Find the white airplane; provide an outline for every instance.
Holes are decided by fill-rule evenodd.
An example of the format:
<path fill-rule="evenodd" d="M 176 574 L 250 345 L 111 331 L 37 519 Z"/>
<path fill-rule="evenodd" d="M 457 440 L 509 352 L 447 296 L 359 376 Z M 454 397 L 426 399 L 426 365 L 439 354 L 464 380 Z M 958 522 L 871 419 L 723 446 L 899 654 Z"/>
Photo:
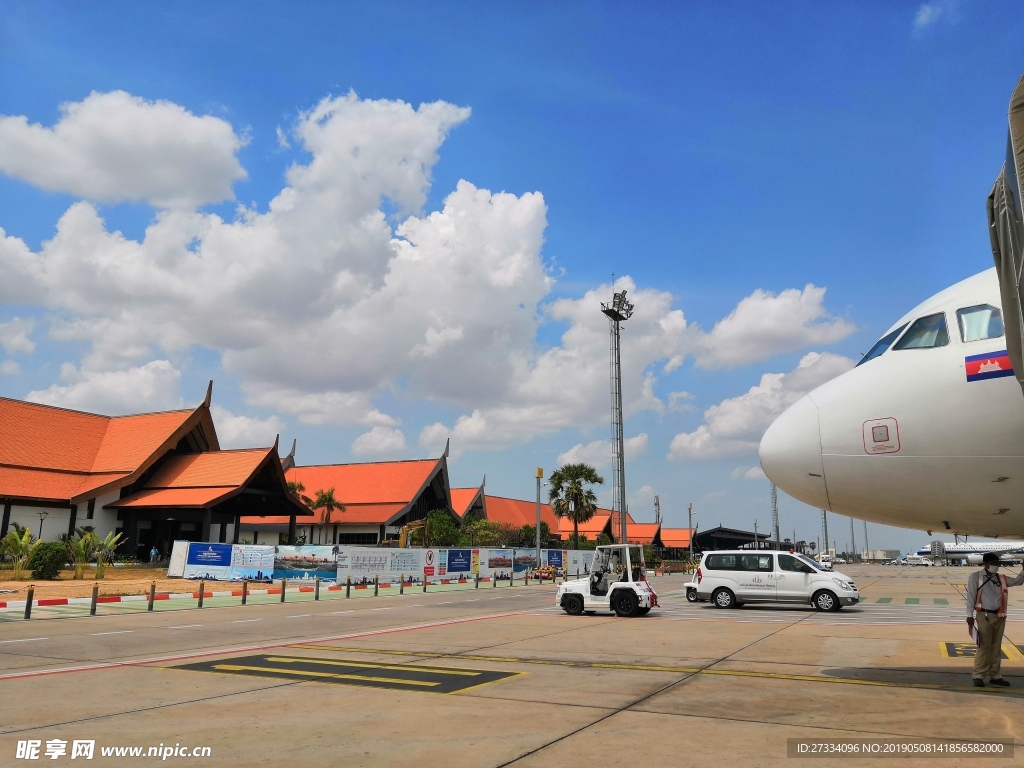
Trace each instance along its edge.
<path fill-rule="evenodd" d="M 964 559 L 971 565 L 981 565 L 984 553 L 995 552 L 1005 562 L 1017 562 L 1024 559 L 1024 541 L 977 542 L 973 543 L 962 542 L 952 543 L 935 541 L 930 544 L 917 550 L 916 555 L 927 557 L 942 557 L 953 560 Z"/>
<path fill-rule="evenodd" d="M 782 490 L 807 504 L 848 516 L 901 527 L 993 538 L 1024 539 L 1024 354 L 1021 344 L 1024 315 L 1021 306 L 1024 236 L 1019 179 L 1024 177 L 1024 76 L 1011 97 L 1009 154 L 988 201 L 992 248 L 997 266 L 937 293 L 897 320 L 852 370 L 815 389 L 784 412 L 768 429 L 760 443 L 760 462 L 767 476 Z"/>

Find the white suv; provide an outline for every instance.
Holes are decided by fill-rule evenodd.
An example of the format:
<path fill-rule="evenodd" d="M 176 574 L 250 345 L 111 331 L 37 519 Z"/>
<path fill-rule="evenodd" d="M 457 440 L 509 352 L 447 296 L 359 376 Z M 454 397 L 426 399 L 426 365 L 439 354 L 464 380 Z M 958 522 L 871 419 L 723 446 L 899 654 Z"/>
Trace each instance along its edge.
<path fill-rule="evenodd" d="M 838 609 L 859 603 L 859 592 L 853 580 L 844 574 L 821 571 L 819 563 L 803 555 L 771 551 L 734 550 L 704 553 L 696 574 L 698 600 L 712 602 L 719 608 L 737 607 L 747 602 L 782 602 L 810 604 L 822 611 Z"/>

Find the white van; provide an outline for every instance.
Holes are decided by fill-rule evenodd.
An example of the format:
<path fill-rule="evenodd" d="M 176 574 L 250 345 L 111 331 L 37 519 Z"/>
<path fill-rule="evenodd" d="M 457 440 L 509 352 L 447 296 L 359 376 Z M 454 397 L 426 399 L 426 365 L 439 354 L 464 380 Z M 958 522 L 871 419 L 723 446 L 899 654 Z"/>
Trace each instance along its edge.
<path fill-rule="evenodd" d="M 737 607 L 747 602 L 782 602 L 811 604 L 820 611 L 834 610 L 859 603 L 859 592 L 853 580 L 841 573 L 826 572 L 820 569 L 820 564 L 805 556 L 783 552 L 767 551 L 734 550 L 704 553 L 696 574 L 698 600 L 712 602 L 719 608 Z"/>

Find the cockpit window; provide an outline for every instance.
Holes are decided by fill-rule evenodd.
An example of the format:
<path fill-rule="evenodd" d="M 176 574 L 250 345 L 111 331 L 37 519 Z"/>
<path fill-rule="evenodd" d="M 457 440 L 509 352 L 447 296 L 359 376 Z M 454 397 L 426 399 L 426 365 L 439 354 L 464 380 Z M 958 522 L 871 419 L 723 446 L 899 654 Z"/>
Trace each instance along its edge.
<path fill-rule="evenodd" d="M 896 350 L 932 348 L 946 346 L 949 342 L 949 337 L 943 312 L 932 315 L 920 318 L 912 323 L 909 329 L 896 343 L 892 349 Z"/>
<path fill-rule="evenodd" d="M 998 308 L 985 304 L 957 310 L 957 315 L 962 341 L 968 342 L 1001 337 L 1004 333 L 1004 326 L 1001 312 Z"/>
<path fill-rule="evenodd" d="M 868 361 L 880 356 L 889 348 L 892 343 L 902 332 L 908 326 L 904 324 L 880 339 L 875 344 L 863 358 L 858 362 L 858 366 L 863 364 Z"/>

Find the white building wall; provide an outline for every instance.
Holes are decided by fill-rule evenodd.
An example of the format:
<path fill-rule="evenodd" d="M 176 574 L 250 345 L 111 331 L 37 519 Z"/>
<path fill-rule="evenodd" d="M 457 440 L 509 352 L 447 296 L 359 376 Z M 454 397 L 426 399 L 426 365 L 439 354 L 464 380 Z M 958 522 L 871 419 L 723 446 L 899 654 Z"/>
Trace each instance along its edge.
<path fill-rule="evenodd" d="M 46 512 L 46 516 L 42 523 L 42 540 L 47 541 L 56 541 L 59 535 L 67 533 L 70 520 L 71 509 L 66 508 L 62 509 L 50 507 L 21 506 L 14 504 L 11 509 L 9 531 L 14 530 L 14 522 L 29 529 L 33 537 L 39 536 L 40 530 L 40 513 Z"/>

